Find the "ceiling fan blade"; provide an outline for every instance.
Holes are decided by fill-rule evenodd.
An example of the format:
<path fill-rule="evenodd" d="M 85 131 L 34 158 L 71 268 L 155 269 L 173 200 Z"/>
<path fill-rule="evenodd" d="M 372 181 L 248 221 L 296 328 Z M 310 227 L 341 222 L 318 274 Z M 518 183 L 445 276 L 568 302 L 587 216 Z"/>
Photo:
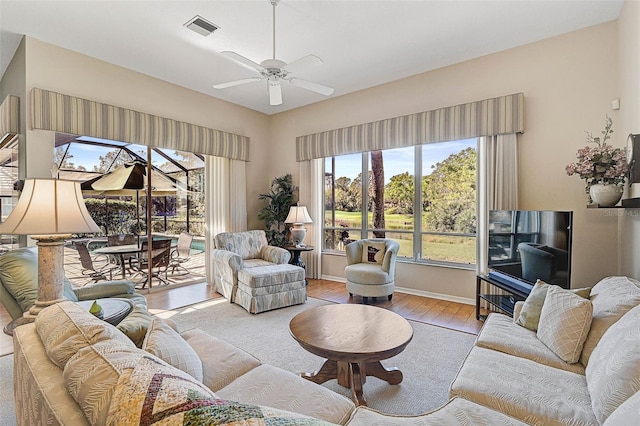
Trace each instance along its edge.
<path fill-rule="evenodd" d="M 255 71 L 261 72 L 265 70 L 261 65 L 247 58 L 232 51 L 224 51 L 220 53 L 227 58 L 236 62 L 246 67 Z"/>
<path fill-rule="evenodd" d="M 296 78 L 292 78 L 288 81 L 294 85 L 323 95 L 329 96 L 335 92 L 333 88 L 316 83 Z"/>
<path fill-rule="evenodd" d="M 310 54 L 290 63 L 283 67 L 286 71 L 293 73 L 297 73 L 302 70 L 309 67 L 323 64 L 322 59 L 315 55 Z"/>
<path fill-rule="evenodd" d="M 218 89 L 223 89 L 252 82 L 261 80 L 261 78 L 259 77 L 251 77 L 253 78 L 248 78 L 219 84 L 213 85 L 213 88 Z"/>
<path fill-rule="evenodd" d="M 276 106 L 282 104 L 282 92 L 279 78 L 273 80 L 269 79 L 268 82 L 269 97 L 271 106 Z"/>

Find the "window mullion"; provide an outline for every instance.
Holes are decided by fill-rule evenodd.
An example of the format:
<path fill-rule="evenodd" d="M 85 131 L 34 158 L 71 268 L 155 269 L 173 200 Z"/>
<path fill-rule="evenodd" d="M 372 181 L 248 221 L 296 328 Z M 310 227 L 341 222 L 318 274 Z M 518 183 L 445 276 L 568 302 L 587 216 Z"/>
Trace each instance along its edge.
<path fill-rule="evenodd" d="M 361 181 L 362 187 L 362 197 L 361 218 L 363 226 L 361 232 L 361 239 L 365 239 L 368 238 L 368 231 L 369 227 L 368 218 L 368 202 L 369 198 L 368 194 L 369 182 L 369 170 L 368 161 L 369 157 L 368 152 L 363 152 L 361 165 L 362 171 L 361 175 L 362 177 Z"/>
<path fill-rule="evenodd" d="M 423 205 L 422 196 L 422 145 L 416 145 L 414 152 L 414 213 L 413 250 L 414 260 L 420 259 L 422 251 L 422 239 L 421 235 L 422 229 L 422 203 Z"/>

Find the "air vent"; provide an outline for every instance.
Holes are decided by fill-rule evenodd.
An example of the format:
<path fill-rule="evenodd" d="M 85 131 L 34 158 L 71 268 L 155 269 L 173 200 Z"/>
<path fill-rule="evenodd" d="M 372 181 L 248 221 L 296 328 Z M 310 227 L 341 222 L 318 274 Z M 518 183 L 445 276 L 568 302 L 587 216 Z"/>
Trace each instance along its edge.
<path fill-rule="evenodd" d="M 184 25 L 184 26 L 197 33 L 203 36 L 207 36 L 211 34 L 219 28 L 219 27 L 203 18 L 197 15 Z"/>

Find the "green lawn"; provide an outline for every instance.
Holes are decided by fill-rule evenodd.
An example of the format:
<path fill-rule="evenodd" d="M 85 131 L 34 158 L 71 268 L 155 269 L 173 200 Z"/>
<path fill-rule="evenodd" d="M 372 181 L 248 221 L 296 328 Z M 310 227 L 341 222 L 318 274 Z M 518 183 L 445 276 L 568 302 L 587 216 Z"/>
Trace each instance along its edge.
<path fill-rule="evenodd" d="M 442 236 L 433 235 L 425 235 L 423 238 L 422 257 L 426 259 L 464 263 L 475 263 L 476 247 L 476 239 L 472 237 Z M 409 230 L 413 228 L 413 216 L 402 214 L 385 214 L 385 225 L 386 229 Z M 413 258 L 413 234 L 394 233 L 388 232 L 387 237 L 397 240 L 400 244 L 399 256 Z M 361 212 L 352 212 L 336 211 L 336 224 L 345 225 L 350 228 L 361 228 Z M 368 213 L 368 221 L 372 221 L 372 214 Z M 330 215 L 327 215 L 327 219 L 330 219 Z"/>

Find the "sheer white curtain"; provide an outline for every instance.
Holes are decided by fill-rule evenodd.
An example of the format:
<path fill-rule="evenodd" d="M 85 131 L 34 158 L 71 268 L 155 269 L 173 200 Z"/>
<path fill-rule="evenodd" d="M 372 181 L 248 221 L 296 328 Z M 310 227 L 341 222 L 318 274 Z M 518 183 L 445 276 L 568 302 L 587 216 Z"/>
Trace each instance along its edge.
<path fill-rule="evenodd" d="M 478 240 L 477 265 L 478 273 L 486 273 L 487 258 L 488 254 L 486 250 L 488 235 L 488 211 L 494 209 L 518 209 L 518 165 L 517 138 L 515 133 L 507 134 L 480 138 L 478 154 L 478 189 L 477 193 L 478 209 Z"/>
<path fill-rule="evenodd" d="M 313 251 L 304 253 L 306 266 L 306 276 L 309 278 L 321 278 L 321 256 L 323 244 L 322 228 L 323 224 L 323 192 L 324 188 L 323 181 L 324 172 L 322 159 L 316 159 L 299 162 L 299 199 L 300 205 L 306 206 L 313 223 L 306 225 L 307 231 L 305 242 L 315 248 Z"/>
<path fill-rule="evenodd" d="M 213 248 L 213 237 L 221 232 L 230 232 L 243 231 L 247 229 L 246 197 L 246 162 L 239 160 L 233 160 L 228 158 L 212 156 L 205 156 L 205 241 L 206 253 L 210 253 Z M 207 282 L 212 284 L 214 275 L 212 268 L 213 263 L 207 255 L 205 259 L 206 265 Z"/>

